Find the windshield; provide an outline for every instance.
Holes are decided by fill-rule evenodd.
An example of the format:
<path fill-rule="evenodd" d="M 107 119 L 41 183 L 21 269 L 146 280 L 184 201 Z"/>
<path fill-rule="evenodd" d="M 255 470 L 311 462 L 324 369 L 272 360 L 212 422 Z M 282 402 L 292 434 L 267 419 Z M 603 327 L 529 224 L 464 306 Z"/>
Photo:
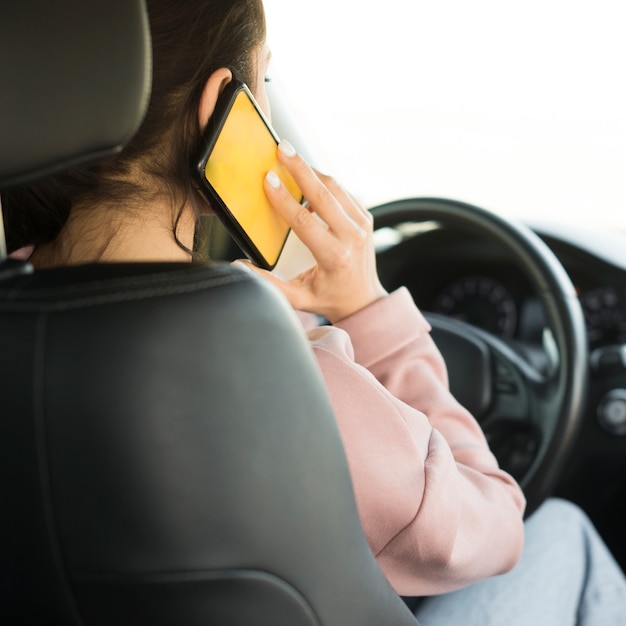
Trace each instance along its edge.
<path fill-rule="evenodd" d="M 291 0 L 265 0 L 268 23 L 268 40 L 273 53 L 271 78 L 285 99 L 318 166 L 336 177 L 368 206 L 406 196 L 440 196 L 467 201 L 507 215 L 626 228 L 626 197 L 624 186 L 626 167 L 626 83 L 623 66 L 626 61 L 626 38 L 623 34 L 623 3 L 619 0 L 530 0 L 511 4 L 496 0 L 440 0 L 433 2 L 390 0 L 374 4 L 357 0 L 318 0 L 304 3 Z"/>

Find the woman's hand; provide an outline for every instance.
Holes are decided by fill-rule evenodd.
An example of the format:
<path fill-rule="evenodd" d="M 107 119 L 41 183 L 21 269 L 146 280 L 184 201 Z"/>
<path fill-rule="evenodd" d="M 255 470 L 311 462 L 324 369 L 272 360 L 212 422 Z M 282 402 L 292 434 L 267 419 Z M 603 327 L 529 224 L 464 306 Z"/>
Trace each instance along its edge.
<path fill-rule="evenodd" d="M 295 309 L 311 312 L 324 316 L 332 323 L 337 322 L 387 294 L 378 279 L 373 241 L 373 217 L 356 200 L 331 178 L 313 170 L 286 141 L 279 144 L 278 156 L 298 185 L 307 201 L 306 205 L 299 204 L 289 193 L 274 172 L 268 172 L 265 181 L 265 191 L 271 203 L 311 252 L 317 264 L 290 280 L 284 280 L 263 270 L 254 269 L 279 287 Z M 316 219 L 316 214 L 324 223 Z"/>

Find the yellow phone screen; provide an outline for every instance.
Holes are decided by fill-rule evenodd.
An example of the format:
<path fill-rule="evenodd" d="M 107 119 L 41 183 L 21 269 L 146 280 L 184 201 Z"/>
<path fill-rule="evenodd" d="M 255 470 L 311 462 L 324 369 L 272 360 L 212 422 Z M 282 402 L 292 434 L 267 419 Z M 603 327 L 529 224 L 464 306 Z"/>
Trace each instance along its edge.
<path fill-rule="evenodd" d="M 239 90 L 236 95 L 229 113 L 215 142 L 205 167 L 205 176 L 230 214 L 265 261 L 268 266 L 273 267 L 277 261 L 289 232 L 289 227 L 273 208 L 265 195 L 264 180 L 266 173 L 271 170 L 275 171 L 295 199 L 301 201 L 302 194 L 292 177 L 276 157 L 276 140 L 245 90 Z"/>

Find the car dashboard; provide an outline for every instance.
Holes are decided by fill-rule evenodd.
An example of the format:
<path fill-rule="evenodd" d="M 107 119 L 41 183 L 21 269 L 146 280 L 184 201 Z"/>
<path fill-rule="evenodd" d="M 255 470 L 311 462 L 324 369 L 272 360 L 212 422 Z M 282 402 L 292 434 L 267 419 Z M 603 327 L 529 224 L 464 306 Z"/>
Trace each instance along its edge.
<path fill-rule="evenodd" d="M 432 224 L 398 233 L 393 240 L 388 232 L 378 238 L 378 269 L 383 281 L 390 289 L 405 284 L 422 310 L 442 314 L 474 324 L 502 338 L 531 343 L 540 341 L 546 318 L 542 303 L 527 277 L 513 261 L 507 251 L 496 243 L 455 228 L 442 228 Z M 624 251 L 612 257 L 600 240 L 595 246 L 581 238 L 567 237 L 543 230 L 534 230 L 551 249 L 565 268 L 578 293 L 586 322 L 590 352 L 609 346 L 626 343 L 626 233 L 623 240 Z"/>

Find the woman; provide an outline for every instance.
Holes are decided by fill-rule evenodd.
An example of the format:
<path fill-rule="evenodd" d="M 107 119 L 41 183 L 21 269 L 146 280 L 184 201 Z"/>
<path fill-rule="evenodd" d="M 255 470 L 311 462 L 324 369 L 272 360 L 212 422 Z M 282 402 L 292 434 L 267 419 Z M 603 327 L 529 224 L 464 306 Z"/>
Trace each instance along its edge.
<path fill-rule="evenodd" d="M 333 325 L 309 331 L 311 344 L 325 378 L 346 451 L 363 529 L 378 563 L 398 593 L 407 596 L 440 596 L 421 600 L 416 613 L 425 625 L 441 623 L 460 610 L 465 623 L 483 623 L 498 610 L 499 623 L 525 620 L 551 602 L 563 612 L 589 606 L 600 584 L 614 594 L 590 616 L 612 624 L 609 611 L 624 611 L 626 588 L 622 575 L 585 517 L 568 505 L 554 501 L 533 515 L 522 568 L 513 569 L 522 554 L 524 496 L 515 481 L 499 468 L 477 423 L 449 394 L 444 363 L 428 333 L 429 327 L 404 288 L 388 295 L 377 278 L 371 216 L 332 179 L 312 170 L 286 141 L 279 144 L 278 157 L 298 183 L 309 203 L 306 209 L 293 200 L 272 171 L 263 182 L 268 199 L 310 249 L 318 264 L 289 282 L 250 267 L 277 286 L 296 309 L 324 315 Z M 148 0 L 153 43 L 153 91 L 148 112 L 139 132 L 119 156 L 4 196 L 10 250 L 34 244 L 31 261 L 36 268 L 91 262 L 136 261 L 193 261 L 198 219 L 211 211 L 194 185 L 190 166 L 221 91 L 234 77 L 245 82 L 269 116 L 264 80 L 269 60 L 262 3 L 258 0 Z M 551 563 L 531 549 L 542 541 L 575 559 L 559 560 L 567 576 L 563 594 L 544 584 L 535 595 L 525 597 L 526 587 L 515 582 Z M 526 608 L 506 616 L 496 605 L 489 586 L 499 583 L 498 598 L 516 598 Z M 561 523 L 559 536 L 549 535 L 557 520 Z M 317 213 L 330 228 L 323 228 L 312 214 Z M 476 603 L 477 596 L 490 601 Z"/>

